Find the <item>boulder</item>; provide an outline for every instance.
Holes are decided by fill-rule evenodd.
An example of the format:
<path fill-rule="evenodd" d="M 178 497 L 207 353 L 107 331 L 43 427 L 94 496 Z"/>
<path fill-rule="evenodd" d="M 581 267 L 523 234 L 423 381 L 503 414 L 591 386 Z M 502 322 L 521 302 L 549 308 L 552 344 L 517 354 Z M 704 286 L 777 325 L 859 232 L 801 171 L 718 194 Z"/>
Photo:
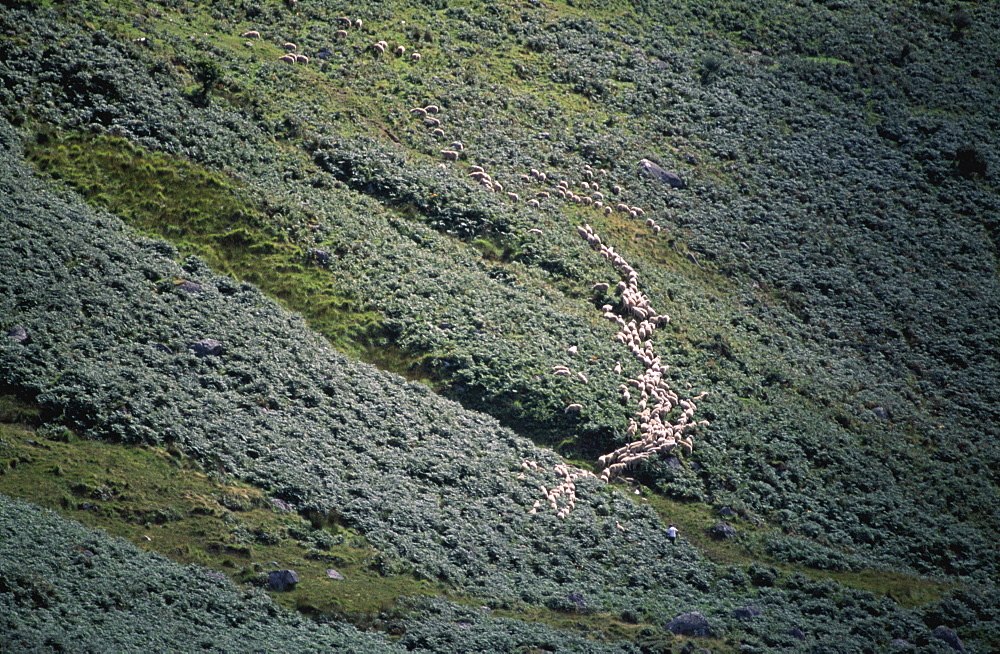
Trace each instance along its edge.
<path fill-rule="evenodd" d="M 15 325 L 8 330 L 7 333 L 8 338 L 19 344 L 24 345 L 30 344 L 31 340 L 29 335 L 24 327 L 20 325 Z"/>
<path fill-rule="evenodd" d="M 675 173 L 665 170 L 655 163 L 647 159 L 642 159 L 639 164 L 640 170 L 653 179 L 667 184 L 674 188 L 685 188 L 686 184 L 680 176 Z"/>
<path fill-rule="evenodd" d="M 187 280 L 176 282 L 175 287 L 180 290 L 193 294 L 197 294 L 202 292 L 202 286 L 195 282 Z"/>
<path fill-rule="evenodd" d="M 698 612 L 687 612 L 677 616 L 667 624 L 665 628 L 676 635 L 681 635 L 695 637 L 711 637 L 711 629 L 705 616 Z"/>
<path fill-rule="evenodd" d="M 293 506 L 289 503 L 281 499 L 277 498 L 271 498 L 270 500 L 275 509 L 283 513 L 289 513 L 293 511 Z"/>
<path fill-rule="evenodd" d="M 887 420 L 891 419 L 892 414 L 889 410 L 884 407 L 879 406 L 871 410 L 877 419 L 883 420 Z"/>
<path fill-rule="evenodd" d="M 578 592 L 572 592 L 568 594 L 567 599 L 571 602 L 576 606 L 577 610 L 582 611 L 587 608 L 587 603 L 583 594 Z"/>
<path fill-rule="evenodd" d="M 331 260 L 331 254 L 324 250 L 318 249 L 314 249 L 310 251 L 311 256 L 316 263 L 325 267 L 329 265 Z"/>
<path fill-rule="evenodd" d="M 954 630 L 945 626 L 937 626 L 932 632 L 932 636 L 943 641 L 953 649 L 960 652 L 966 651 L 964 645 Z"/>
<path fill-rule="evenodd" d="M 801 641 L 805 640 L 805 635 L 803 631 L 797 627 L 793 627 L 786 632 L 789 636 Z"/>
<path fill-rule="evenodd" d="M 192 351 L 196 356 L 200 357 L 220 355 L 223 351 L 223 347 L 221 343 L 214 339 L 203 339 L 188 345 L 188 349 Z"/>
<path fill-rule="evenodd" d="M 299 577 L 294 570 L 276 570 L 268 572 L 268 588 L 277 591 L 287 591 L 292 590 L 299 581 Z"/>
<path fill-rule="evenodd" d="M 733 618 L 744 620 L 756 617 L 761 616 L 763 613 L 759 607 L 752 605 L 746 606 L 733 610 L 731 614 Z"/>
<path fill-rule="evenodd" d="M 336 580 L 345 580 L 345 577 L 335 569 L 327 569 L 326 572 L 328 578 Z"/>
<path fill-rule="evenodd" d="M 736 516 L 736 513 L 731 507 L 725 506 L 719 509 L 719 513 L 720 517 L 727 518 L 732 518 Z"/>
<path fill-rule="evenodd" d="M 731 525 L 725 522 L 722 522 L 711 527 L 708 531 L 714 538 L 721 539 L 729 539 L 735 537 L 737 530 Z"/>

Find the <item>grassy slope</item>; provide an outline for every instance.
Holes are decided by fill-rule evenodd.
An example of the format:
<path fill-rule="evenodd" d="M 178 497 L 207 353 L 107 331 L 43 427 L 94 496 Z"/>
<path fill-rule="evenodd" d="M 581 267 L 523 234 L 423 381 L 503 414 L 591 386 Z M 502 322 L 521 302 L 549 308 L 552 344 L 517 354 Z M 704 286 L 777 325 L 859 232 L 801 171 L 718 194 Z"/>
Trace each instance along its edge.
<path fill-rule="evenodd" d="M 187 246 L 208 256 L 210 261 L 221 269 L 235 273 L 239 276 L 259 282 L 264 276 L 254 276 L 253 269 L 262 267 L 261 262 L 267 267 L 279 270 L 283 273 L 288 272 L 289 276 L 279 281 L 269 277 L 268 281 L 272 282 L 275 295 L 283 298 L 291 308 L 306 307 L 305 314 L 309 317 L 308 309 L 315 304 L 310 297 L 294 296 L 291 289 L 301 288 L 303 277 L 310 277 L 310 270 L 297 265 L 289 260 L 302 251 L 302 245 L 283 243 L 287 238 L 256 227 L 260 231 L 254 232 L 247 231 L 255 228 L 251 219 L 240 236 L 244 240 L 239 247 L 227 247 L 227 237 L 231 238 L 231 232 L 223 230 L 224 225 L 212 225 L 205 229 L 201 229 L 197 239 L 192 233 L 174 234 L 182 246 Z M 683 251 L 665 250 L 661 259 L 656 252 L 647 250 L 643 253 L 650 259 L 667 265 L 669 269 L 673 269 L 684 275 L 702 275 L 707 277 L 702 266 L 685 262 Z M 134 182 L 136 171 L 142 172 L 144 166 L 135 164 L 135 158 L 123 176 L 120 170 L 117 177 L 99 177 L 106 173 L 91 170 L 88 177 L 79 178 L 93 184 L 99 179 L 106 183 L 111 179 L 114 186 L 125 190 Z M 342 334 L 347 332 L 345 326 L 355 317 L 361 317 L 367 320 L 375 319 L 374 315 L 369 312 L 358 311 L 353 313 L 349 311 L 337 314 L 330 329 L 324 329 L 322 316 L 316 317 L 316 326 L 325 332 L 329 331 L 329 335 L 337 342 L 338 328 Z M 135 201 L 125 201 L 108 195 L 106 190 L 104 197 L 100 197 L 95 187 L 94 200 L 112 208 L 118 213 L 129 214 L 128 208 L 135 206 Z M 508 60 L 502 57 L 498 65 L 486 71 L 474 67 L 467 75 L 484 74 L 495 74 L 498 82 L 510 81 L 512 74 L 501 65 Z M 350 111 L 357 111 L 369 105 L 371 99 L 345 99 L 343 94 L 335 99 L 338 104 L 346 105 Z M 254 257 L 248 261 L 245 255 L 250 250 L 244 247 L 248 242 L 261 244 L 266 248 L 276 248 L 278 252 L 266 252 L 263 257 Z M 563 109 L 581 109 L 589 104 L 579 96 L 566 96 L 562 94 L 554 94 L 552 98 L 562 98 L 558 102 L 571 103 Z M 395 135 L 404 134 L 408 123 L 401 121 L 394 124 L 382 124 L 379 128 L 385 133 Z M 330 301 L 335 307 L 334 312 L 341 311 L 345 306 L 351 306 L 348 300 L 334 290 Z M 396 369 L 404 369 L 408 367 L 408 362 L 404 353 L 401 364 L 390 359 L 382 361 L 384 366 Z M 365 119 L 354 124 L 380 124 L 386 117 L 374 115 L 369 111 Z M 619 237 L 628 230 L 633 229 L 629 223 L 613 226 L 612 233 Z M 83 152 L 89 157 L 109 150 L 107 143 L 99 144 L 95 150 L 87 150 Z M 234 52 L 240 51 L 241 42 L 233 39 L 231 43 L 223 43 Z M 698 529 L 694 528 L 699 520 L 692 519 L 689 525 L 683 525 L 689 533 L 697 533 Z M 530 55 L 517 55 L 523 59 L 522 65 L 537 65 Z M 708 340 L 699 336 L 690 340 L 696 348 L 705 344 Z M 361 351 L 357 346 L 340 340 L 339 345 L 350 351 L 353 346 L 355 352 Z M 815 63 L 824 64 L 830 63 L 829 58 L 806 57 Z M 678 509 L 667 504 L 666 512 L 672 516 L 677 514 Z M 69 173 L 74 169 L 63 160 L 61 169 Z M 314 280 L 308 280 L 306 285 L 310 288 L 318 286 L 323 287 Z M 157 221 L 154 216 L 152 223 L 147 223 L 146 228 L 157 222 L 162 230 L 162 221 Z M 727 179 L 721 167 L 719 173 L 721 181 Z M 720 284 L 724 290 L 729 283 L 720 278 Z M 237 210 L 244 211 L 247 205 L 244 200 Z M 574 14 L 574 10 L 566 9 L 564 16 Z M 265 54 L 272 55 L 277 53 L 276 48 L 274 52 L 265 49 Z M 310 89 L 309 84 L 302 84 L 299 89 Z M 333 99 L 320 99 L 321 103 L 333 102 Z M 176 164 L 166 163 L 167 171 Z M 312 73 L 307 71 L 300 74 L 307 77 Z M 541 102 L 550 96 L 539 96 Z M 701 521 L 707 520 L 706 514 L 702 514 Z M 54 163 L 52 169 L 61 168 Z M 247 214 L 251 215 L 255 213 L 247 209 Z M 391 66 L 401 66 L 397 63 L 390 63 Z M 683 327 L 680 336 L 683 343 Z M 262 284 L 267 290 L 268 282 Z M 54 153 L 58 154 L 59 149 L 53 149 Z M 377 358 L 377 354 L 367 356 Z M 199 27 L 204 25 L 200 23 L 195 24 Z M 356 341 L 363 340 L 355 336 Z M 106 165 L 106 169 L 114 169 Z M 266 255 L 274 255 L 271 259 Z M 678 320 L 682 325 L 684 320 Z M 414 140 L 418 137 L 411 135 Z M 43 160 L 44 155 L 38 158 Z M 192 89 L 197 89 L 195 84 Z"/>

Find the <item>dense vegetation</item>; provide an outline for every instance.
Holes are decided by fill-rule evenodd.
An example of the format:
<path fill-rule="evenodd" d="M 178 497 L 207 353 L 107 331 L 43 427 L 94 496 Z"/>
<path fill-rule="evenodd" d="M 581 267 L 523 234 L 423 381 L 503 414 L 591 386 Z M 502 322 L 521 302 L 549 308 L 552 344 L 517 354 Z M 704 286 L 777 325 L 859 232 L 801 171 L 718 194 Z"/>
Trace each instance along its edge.
<path fill-rule="evenodd" d="M 0 12 L 0 182 L 4 199 L 0 230 L 0 381 L 19 406 L 39 406 L 38 436 L 68 457 L 87 440 L 172 451 L 219 476 L 219 483 L 294 508 L 270 539 L 229 521 L 225 539 L 301 549 L 302 565 L 343 557 L 389 600 L 377 610 L 313 597 L 293 602 L 316 619 L 312 626 L 221 580 L 173 613 L 203 626 L 217 649 L 256 623 L 269 649 L 312 644 L 445 651 L 583 648 L 664 651 L 688 641 L 715 649 L 949 650 L 938 626 L 954 629 L 970 650 L 997 648 L 1000 309 L 997 272 L 997 11 L 986 4 L 745 3 L 391 3 L 360 9 L 341 2 L 90 2 L 8 3 Z M 151 607 L 195 573 L 4 498 L 4 529 L 44 548 L 5 538 L 0 596 L 16 648 L 176 647 L 191 631 L 158 622 L 138 641 L 101 629 L 116 600 L 101 600 L 65 643 L 45 641 L 76 613 L 70 589 L 88 574 L 81 559 L 57 586 L 51 572 L 79 540 L 114 553 L 107 564 L 154 576 L 133 607 Z M 632 407 L 619 401 L 618 384 L 641 371 L 600 315 L 619 277 L 575 232 L 584 221 L 626 257 L 653 305 L 673 318 L 653 338 L 671 386 L 688 398 L 702 392 L 693 451 L 649 458 L 618 485 L 580 476 L 573 511 L 564 519 L 532 504 L 563 479 L 556 465 L 597 472 L 596 457 L 625 443 Z M 641 208 L 663 228 L 655 235 L 643 221 L 558 199 L 557 179 L 580 189 L 590 166 L 608 196 Z M 137 509 L 93 479 L 80 492 L 112 518 Z M 675 637 L 666 624 L 688 610 L 707 615 L 712 639 Z M 61 490 L 34 494 L 5 490 L 80 518 L 78 502 Z M 0 454 L 22 476 L 33 459 L 15 428 Z M 252 586 L 259 570 L 177 552 Z M 676 189 L 640 173 L 641 159 L 653 159 L 685 180 Z M 720 510 L 737 536 L 721 544 L 701 530 L 721 522 Z M 483 166 L 504 189 L 493 193 L 467 175 Z M 310 62 L 292 66 L 277 60 L 289 40 Z M 665 537 L 665 523 L 680 523 L 684 537 L 676 548 Z M 561 363 L 585 374 L 586 383 L 550 372 Z M 441 159 L 453 139 L 464 143 L 456 162 Z M 338 38 L 338 16 L 364 19 Z M 219 630 L 233 610 L 247 622 Z M 432 121 L 409 112 L 433 104 Z M 44 599 L 45 620 L 29 617 Z"/>

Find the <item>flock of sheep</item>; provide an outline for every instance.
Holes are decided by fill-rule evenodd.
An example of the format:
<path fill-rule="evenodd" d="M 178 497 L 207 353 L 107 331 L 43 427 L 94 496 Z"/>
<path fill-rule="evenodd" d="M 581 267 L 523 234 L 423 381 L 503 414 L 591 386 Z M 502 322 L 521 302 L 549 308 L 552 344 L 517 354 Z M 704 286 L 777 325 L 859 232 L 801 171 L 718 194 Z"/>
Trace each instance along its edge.
<path fill-rule="evenodd" d="M 603 305 L 604 317 L 616 323 L 620 330 L 615 336 L 645 368 L 643 374 L 620 385 L 621 399 L 627 404 L 635 391 L 638 395 L 638 410 L 626 431 L 633 441 L 599 458 L 602 480 L 608 482 L 644 458 L 681 446 L 691 451 L 694 442 L 687 431 L 696 424 L 692 420 L 700 395 L 690 400 L 679 398 L 662 376 L 668 368 L 653 351 L 651 337 L 656 327 L 667 323 L 670 317 L 654 312 L 647 296 L 638 289 L 638 273 L 612 247 L 605 245 L 589 225 L 577 226 L 578 234 L 613 265 L 623 277 L 616 287 L 624 317 L 616 313 L 613 304 Z M 609 171 L 584 165 L 579 180 L 572 183 L 536 169 L 518 176 L 520 190 L 532 193 L 524 203 L 538 210 L 544 201 L 554 198 L 590 207 L 609 216 L 617 211 L 632 219 L 644 218 L 646 212 L 640 207 L 610 199 L 622 197 L 624 191 L 618 184 L 601 189 Z M 565 518 L 576 505 L 576 479 L 594 474 L 559 463 L 554 469 L 563 481 L 552 489 L 539 486 L 545 499 L 560 518 Z M 480 165 L 469 164 L 467 177 L 491 192 L 505 192 L 509 201 L 522 202 L 521 195 L 497 180 Z M 445 136 L 437 104 L 410 109 L 411 117 L 420 119 L 436 140 Z M 363 20 L 340 17 L 334 39 L 345 40 L 352 29 L 362 29 Z M 466 155 L 463 142 L 456 140 L 439 152 L 445 161 L 457 162 Z M 278 59 L 288 63 L 309 63 L 309 57 L 296 52 L 296 43 L 283 43 L 286 53 Z M 371 45 L 372 53 L 383 55 L 390 45 L 382 40 Z M 552 374 L 569 377 L 575 374 L 566 365 L 556 365 Z M 661 228 L 651 216 L 644 221 L 654 234 L 660 234 Z M 579 414 L 583 409 L 582 404 L 572 403 L 565 408 L 566 413 Z M 594 284 L 594 292 L 605 293 L 612 291 L 609 283 Z M 524 461 L 521 466 L 527 471 L 541 471 L 535 461 Z M 244 39 L 261 39 L 260 31 L 252 30 L 240 34 Z M 398 45 L 392 51 L 398 58 L 406 55 L 406 46 Z M 528 513 L 535 515 L 543 503 L 538 499 Z M 677 406 L 681 409 L 680 415 L 672 420 L 668 418 Z M 583 383 L 589 382 L 582 371 L 574 376 Z M 419 61 L 422 55 L 413 51 L 409 59 Z M 623 367 L 617 362 L 613 371 L 620 376 Z M 541 229 L 533 228 L 528 233 L 542 235 Z M 575 345 L 567 351 L 577 354 Z M 524 189 L 525 184 L 535 188 Z"/>
<path fill-rule="evenodd" d="M 342 16 L 337 19 L 338 26 L 342 29 L 336 30 L 333 34 L 334 39 L 341 41 L 345 40 L 349 37 L 350 29 L 360 30 L 364 23 L 360 18 L 355 20 Z M 296 52 L 298 48 L 296 44 L 291 42 L 286 42 L 281 45 L 287 52 L 278 58 L 279 62 L 307 64 L 311 61 L 308 56 Z M 381 40 L 370 45 L 371 51 L 377 55 L 383 55 L 389 47 L 388 41 Z M 249 30 L 241 34 L 241 38 L 254 39 L 261 39 L 261 33 L 257 30 Z M 398 57 L 403 57 L 407 51 L 406 46 L 400 44 L 391 50 Z M 410 59 L 415 62 L 422 60 L 422 54 L 413 51 L 410 55 Z M 247 41 L 246 46 L 253 46 L 253 41 Z"/>

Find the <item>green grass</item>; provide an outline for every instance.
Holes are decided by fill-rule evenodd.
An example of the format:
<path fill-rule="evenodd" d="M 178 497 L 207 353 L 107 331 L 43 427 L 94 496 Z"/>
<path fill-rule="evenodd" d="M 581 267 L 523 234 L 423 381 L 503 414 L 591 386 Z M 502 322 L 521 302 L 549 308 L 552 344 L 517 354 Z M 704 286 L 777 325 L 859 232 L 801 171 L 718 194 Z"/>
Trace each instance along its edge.
<path fill-rule="evenodd" d="M 715 538 L 707 530 L 723 521 L 708 505 L 696 502 L 680 502 L 669 499 L 642 488 L 642 498 L 636 501 L 646 502 L 654 508 L 666 524 L 673 523 L 680 529 L 681 537 L 708 559 L 720 565 L 745 566 L 755 563 L 768 565 L 777 569 L 785 576 L 800 573 L 814 579 L 828 579 L 845 586 L 888 597 L 904 608 L 915 608 L 941 599 L 945 593 L 956 588 L 956 584 L 931 580 L 899 572 L 881 570 L 843 571 L 821 570 L 798 564 L 783 563 L 767 556 L 754 545 L 775 529 L 767 524 L 756 525 L 738 517 L 727 520 L 738 530 L 738 538 L 723 540 Z"/>
<path fill-rule="evenodd" d="M 42 131 L 28 147 L 28 157 L 41 171 L 72 186 L 91 203 L 118 215 L 141 232 L 173 242 L 183 254 L 195 254 L 204 258 L 212 268 L 259 287 L 287 308 L 302 314 L 314 329 L 326 336 L 333 346 L 346 353 L 412 379 L 429 381 L 419 361 L 392 348 L 385 338 L 381 316 L 334 282 L 331 275 L 307 259 L 310 216 L 285 209 L 284 213 L 254 204 L 235 180 L 176 157 L 146 151 L 116 136 L 63 135 Z"/>

